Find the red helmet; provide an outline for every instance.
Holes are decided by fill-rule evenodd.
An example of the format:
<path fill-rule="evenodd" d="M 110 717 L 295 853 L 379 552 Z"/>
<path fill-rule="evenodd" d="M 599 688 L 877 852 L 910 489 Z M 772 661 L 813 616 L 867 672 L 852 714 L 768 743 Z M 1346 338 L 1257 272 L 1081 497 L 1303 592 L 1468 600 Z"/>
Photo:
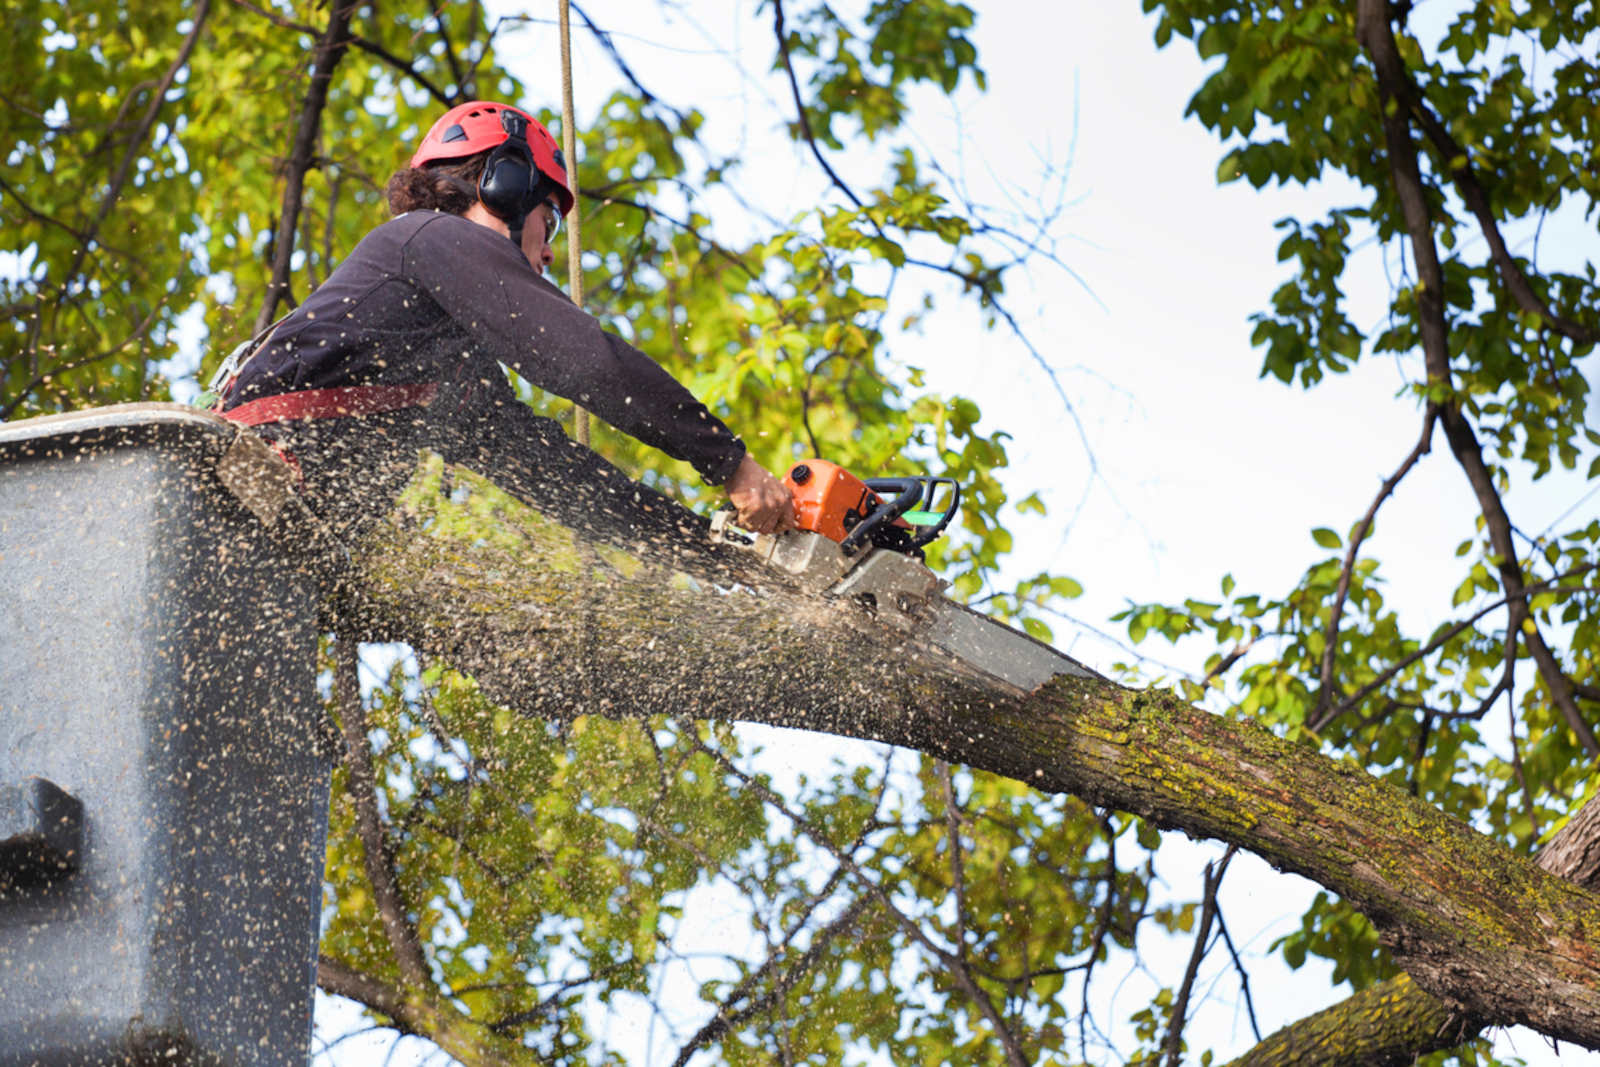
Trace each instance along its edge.
<path fill-rule="evenodd" d="M 410 167 L 417 168 L 432 162 L 460 159 L 493 149 L 509 139 L 510 135 L 501 118 L 501 112 L 511 112 L 525 120 L 527 144 L 538 172 L 554 186 L 563 216 L 572 210 L 574 198 L 570 188 L 563 153 L 546 127 L 523 110 L 503 104 L 486 102 L 469 102 L 450 109 L 432 125 L 409 162 Z"/>

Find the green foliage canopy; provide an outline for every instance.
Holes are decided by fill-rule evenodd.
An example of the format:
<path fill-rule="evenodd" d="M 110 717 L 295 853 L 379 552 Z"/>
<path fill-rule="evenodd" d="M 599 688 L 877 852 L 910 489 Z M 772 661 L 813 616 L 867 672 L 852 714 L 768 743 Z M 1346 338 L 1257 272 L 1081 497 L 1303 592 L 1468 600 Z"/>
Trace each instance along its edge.
<path fill-rule="evenodd" d="M 691 889 L 732 888 L 757 947 L 720 950 L 722 965 L 695 993 L 721 1020 L 688 1046 L 712 1048 L 729 1062 L 766 1062 L 775 1054 L 837 1063 L 851 1048 L 881 1048 L 915 1060 L 1001 1058 L 997 1027 L 1017 1055 L 1051 1056 L 1071 1026 L 1072 1002 L 1059 997 L 1071 960 L 1097 959 L 1151 914 L 1169 926 L 1187 920 L 1147 905 L 1147 871 L 1116 853 L 1129 822 L 1064 800 L 1041 805 L 1023 786 L 915 761 L 901 769 L 825 768 L 781 797 L 753 772 L 734 732 L 685 722 L 620 724 L 584 719 L 545 732 L 511 720 L 447 667 L 403 659 L 355 705 L 328 677 L 335 717 L 365 727 L 375 779 L 351 762 L 338 776 L 327 870 L 322 982 L 465 1060 L 618 1061 L 589 1027 L 593 1004 L 661 999 Z M 0 78 L 0 118 L 10 147 L 0 185 L 5 323 L 0 415 L 11 419 L 110 403 L 190 397 L 224 352 L 274 312 L 304 297 L 386 212 L 381 187 L 440 109 L 462 98 L 499 97 L 528 103 L 554 128 L 560 122 L 499 58 L 500 23 L 476 5 L 202 1 L 186 6 L 22 0 Z M 931 558 L 964 597 L 982 595 L 1047 639 L 1046 608 L 1081 591 L 1069 577 L 1042 574 L 1013 590 L 994 586 L 1008 548 L 1005 434 L 985 428 L 972 400 L 933 395 L 887 345 L 889 315 L 936 316 L 933 299 L 903 297 L 918 280 L 954 285 L 1004 327 L 1007 272 L 1037 253 L 953 200 L 947 177 L 923 164 L 905 127 L 912 87 L 983 86 L 967 4 L 880 1 L 850 15 L 823 4 L 760 6 L 773 19 L 772 78 L 792 135 L 830 180 L 831 195 L 774 221 L 752 213 L 735 238 L 702 207 L 707 189 L 738 190 L 739 160 L 712 158 L 699 139 L 705 116 L 654 96 L 619 62 L 619 87 L 579 131 L 586 304 L 672 371 L 735 427 L 769 468 L 818 453 L 867 475 L 930 467 L 965 484 L 962 530 Z M 602 429 L 596 449 L 657 488 L 702 505 L 707 495 L 684 468 Z M 952 858 L 985 866 L 948 915 Z M 840 161 L 854 144 L 869 144 L 882 167 L 848 169 Z M 393 900 L 415 954 L 394 944 Z M 565 417 L 564 406 L 526 388 L 527 401 Z M 314 107 L 313 71 L 327 71 L 324 103 Z M 291 236 L 288 272 L 274 276 L 274 259 Z M 871 886 L 896 887 L 887 911 Z"/>
<path fill-rule="evenodd" d="M 869 1049 L 905 1062 L 1092 1062 L 1100 1042 L 1083 992 L 1114 951 L 1136 949 L 1145 919 L 1175 933 L 1206 929 L 1199 901 L 1157 897 L 1150 858 L 1161 838 L 1136 820 L 918 758 L 823 770 L 776 789 L 731 730 L 684 721 L 526 728 L 444 665 L 401 661 L 358 703 L 329 682 L 332 710 L 369 738 L 339 779 L 327 871 L 323 982 L 468 1061 L 622 1062 L 591 1024 L 600 1006 L 642 997 L 668 1026 L 709 1016 L 679 1047 L 735 1063 L 838 1062 Z M 1529 536 L 1513 520 L 1517 489 L 1538 478 L 1594 479 L 1598 438 L 1583 423 L 1596 322 L 1593 264 L 1545 267 L 1517 236 L 1547 217 L 1593 219 L 1596 84 L 1592 3 L 1465 1 L 1437 20 L 1406 4 L 1145 0 L 1160 45 L 1186 38 L 1214 65 L 1190 112 L 1226 143 L 1219 179 L 1312 184 L 1334 175 L 1359 194 L 1315 219 L 1284 219 L 1280 257 L 1292 271 L 1254 320 L 1262 373 L 1309 389 L 1367 359 L 1395 358 L 1411 377 L 1403 402 L 1422 433 L 1372 513 L 1442 434 L 1483 507 L 1461 539 L 1453 621 L 1422 631 L 1389 606 L 1371 517 L 1328 516 L 1302 580 L 1285 593 L 1242 590 L 1224 577 L 1218 598 L 1130 607 L 1129 635 L 1213 640 L 1212 674 L 1188 690 L 1350 758 L 1520 849 L 1550 833 L 1594 787 L 1582 729 L 1600 697 L 1593 578 L 1600 524 L 1584 520 Z M 12 5 L 1 84 L 1 418 L 184 394 L 260 316 L 284 217 L 295 217 L 287 299 L 305 294 L 383 215 L 382 182 L 442 106 L 475 95 L 534 101 L 495 49 L 500 29 L 477 4 L 200 1 L 190 6 L 24 0 Z M 867 473 L 926 463 L 968 484 L 964 531 L 932 560 L 955 583 L 1048 638 L 1047 609 L 1080 591 L 1071 577 L 1045 574 L 1002 590 L 994 579 L 1009 544 L 1004 434 L 986 430 L 971 400 L 930 395 L 886 343 L 913 279 L 954 279 L 998 327 L 1008 327 L 1005 279 L 1031 252 L 965 209 L 907 136 L 910 91 L 984 86 L 966 3 L 877 0 L 857 11 L 765 0 L 773 25 L 769 88 L 797 145 L 827 178 L 833 195 L 733 239 L 703 210 L 703 190 L 738 190 L 739 160 L 710 158 L 699 138 L 707 116 L 653 95 L 619 62 L 617 88 L 580 132 L 586 287 L 592 309 L 659 359 L 742 432 L 767 465 L 818 452 Z M 1290 964 L 1321 954 L 1358 988 L 1393 972 L 1367 920 L 1325 895 L 1281 946 Z M 681 940 L 710 888 L 732 895 L 752 948 L 726 949 L 678 1007 L 662 986 L 693 963 Z M 1344 294 L 1367 241 L 1403 267 L 1380 328 L 1358 326 Z M 1177 1042 L 1186 990 L 1173 980 L 1130 1019 L 1145 1062 Z M 690 474 L 610 432 L 596 446 L 635 475 L 697 503 Z M 381 910 L 389 893 L 425 965 L 419 983 Z M 864 144 L 891 162 L 879 175 L 845 174 L 840 161 Z M 331 69 L 324 108 L 307 116 L 308 75 L 319 58 Z M 1509 733 L 1484 725 L 1504 697 Z M 291 145 L 308 130 L 313 150 L 297 163 Z M 305 183 L 297 204 L 283 195 L 291 172 Z M 382 832 L 363 841 L 364 803 Z"/>
<path fill-rule="evenodd" d="M 1396 464 L 1365 516 L 1334 516 L 1311 534 L 1320 550 L 1294 588 L 1280 594 L 1241 589 L 1224 577 L 1219 600 L 1133 606 L 1124 614 L 1132 636 L 1215 641 L 1211 686 L 1229 707 L 1348 757 L 1518 849 L 1529 850 L 1561 826 L 1595 789 L 1595 572 L 1600 524 L 1576 506 L 1536 533 L 1518 519 L 1536 482 L 1556 481 L 1578 502 L 1600 471 L 1599 436 L 1587 424 L 1594 345 L 1600 337 L 1593 241 L 1597 194 L 1594 92 L 1600 79 L 1593 5 L 1483 0 L 1448 4 L 1145 0 L 1159 46 L 1188 38 L 1210 67 L 1188 110 L 1224 143 L 1218 180 L 1326 189 L 1330 205 L 1321 218 L 1284 217 L 1278 254 L 1289 274 L 1253 320 L 1262 374 L 1309 389 L 1368 360 L 1393 359 L 1407 380 L 1394 411 L 1374 411 L 1373 418 L 1416 418 L 1420 443 Z M 1455 464 L 1479 504 L 1474 523 L 1459 532 L 1459 585 L 1422 628 L 1399 613 L 1376 547 L 1377 515 L 1431 449 L 1430 463 Z M 1394 972 L 1366 919 L 1324 894 L 1281 948 L 1293 967 L 1313 953 L 1335 961 L 1335 978 L 1361 988 Z M 1347 292 L 1374 268 L 1389 271 L 1388 302 L 1376 327 L 1361 326 Z"/>

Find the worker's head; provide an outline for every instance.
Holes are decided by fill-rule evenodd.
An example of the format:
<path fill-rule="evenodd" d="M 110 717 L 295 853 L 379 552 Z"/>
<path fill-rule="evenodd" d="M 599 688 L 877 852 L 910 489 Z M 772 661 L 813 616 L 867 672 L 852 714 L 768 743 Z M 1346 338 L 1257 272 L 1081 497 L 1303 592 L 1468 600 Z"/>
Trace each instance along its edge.
<path fill-rule="evenodd" d="M 503 221 L 535 265 L 542 268 L 549 260 L 548 242 L 560 220 L 573 206 L 564 158 L 553 137 L 542 124 L 522 110 L 504 104 L 475 102 L 452 107 L 430 128 L 405 169 L 392 176 L 387 191 L 392 213 L 426 209 L 469 215 L 478 203 L 493 217 Z M 536 220 L 525 240 L 523 230 L 532 215 Z"/>

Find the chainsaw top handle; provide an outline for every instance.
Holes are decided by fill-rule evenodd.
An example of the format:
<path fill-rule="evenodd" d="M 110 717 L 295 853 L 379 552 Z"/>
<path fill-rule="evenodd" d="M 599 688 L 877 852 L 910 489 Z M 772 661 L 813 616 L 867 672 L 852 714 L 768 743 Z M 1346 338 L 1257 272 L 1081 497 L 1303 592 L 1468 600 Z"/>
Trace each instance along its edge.
<path fill-rule="evenodd" d="M 914 513 L 909 511 L 902 514 L 904 518 L 922 531 L 912 537 L 912 547 L 922 547 L 940 536 L 959 510 L 961 499 L 961 486 L 955 479 L 947 477 L 920 476 L 910 480 L 921 483 L 924 491 L 920 503 L 920 510 Z M 951 494 L 946 506 L 938 512 L 933 511 L 933 504 L 940 485 L 949 485 Z M 868 480 L 868 488 L 875 488 L 873 484 L 877 479 Z M 902 481 L 905 479 L 887 479 L 894 481 Z"/>

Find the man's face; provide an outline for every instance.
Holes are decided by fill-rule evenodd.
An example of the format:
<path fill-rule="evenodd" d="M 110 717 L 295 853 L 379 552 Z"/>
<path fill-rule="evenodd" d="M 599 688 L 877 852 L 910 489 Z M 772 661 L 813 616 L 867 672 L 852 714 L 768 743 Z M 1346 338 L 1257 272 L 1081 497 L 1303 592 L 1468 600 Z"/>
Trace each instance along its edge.
<path fill-rule="evenodd" d="M 558 231 L 561 217 L 553 201 L 547 199 L 528 216 L 522 234 L 522 248 L 526 257 L 535 270 L 541 274 L 553 263 L 554 254 L 551 246 Z"/>

